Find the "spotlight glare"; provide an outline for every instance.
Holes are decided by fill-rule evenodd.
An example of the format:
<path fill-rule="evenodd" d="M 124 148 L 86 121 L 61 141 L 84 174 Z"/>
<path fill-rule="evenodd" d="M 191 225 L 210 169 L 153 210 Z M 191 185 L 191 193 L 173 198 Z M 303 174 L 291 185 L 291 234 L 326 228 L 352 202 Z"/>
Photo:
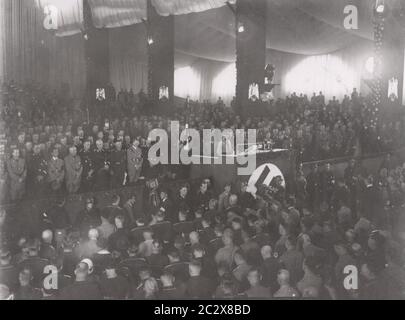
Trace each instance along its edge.
<path fill-rule="evenodd" d="M 377 13 L 383 13 L 385 8 L 385 6 L 383 5 L 378 5 L 376 9 Z"/>
<path fill-rule="evenodd" d="M 153 38 L 148 38 L 148 44 L 151 45 L 155 42 L 154 41 Z"/>
<path fill-rule="evenodd" d="M 238 27 L 238 32 L 241 33 L 245 32 L 245 28 L 243 24 L 240 24 Z"/>
<path fill-rule="evenodd" d="M 373 74 L 374 70 L 374 57 L 369 57 L 366 61 L 365 67 L 368 73 Z"/>

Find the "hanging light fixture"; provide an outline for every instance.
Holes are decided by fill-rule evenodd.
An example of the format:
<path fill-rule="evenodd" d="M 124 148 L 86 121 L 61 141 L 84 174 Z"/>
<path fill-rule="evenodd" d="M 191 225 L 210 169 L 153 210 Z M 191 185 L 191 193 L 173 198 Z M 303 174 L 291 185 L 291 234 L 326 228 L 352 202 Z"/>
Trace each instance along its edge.
<path fill-rule="evenodd" d="M 154 39 L 151 37 L 149 37 L 147 41 L 149 45 L 152 45 L 154 43 Z"/>
<path fill-rule="evenodd" d="M 380 14 L 384 13 L 385 9 L 385 1 L 383 0 L 376 0 L 376 4 L 375 9 L 378 14 Z"/>

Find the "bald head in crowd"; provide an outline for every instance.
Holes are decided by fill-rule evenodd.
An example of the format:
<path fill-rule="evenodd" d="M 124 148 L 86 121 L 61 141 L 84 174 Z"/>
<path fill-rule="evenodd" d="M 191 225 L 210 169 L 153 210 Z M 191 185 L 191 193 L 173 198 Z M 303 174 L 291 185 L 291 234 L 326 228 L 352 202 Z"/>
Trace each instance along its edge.
<path fill-rule="evenodd" d="M 89 268 L 88 264 L 84 262 L 80 262 L 77 266 L 74 272 L 76 277 L 76 281 L 86 281 L 89 274 Z"/>
<path fill-rule="evenodd" d="M 270 245 L 266 245 L 261 248 L 261 255 L 264 260 L 272 257 L 272 249 Z"/>
<path fill-rule="evenodd" d="M 99 234 L 98 230 L 96 229 L 90 229 L 88 233 L 88 236 L 89 240 L 96 241 L 98 240 Z"/>
<path fill-rule="evenodd" d="M 229 205 L 232 206 L 236 206 L 238 201 L 238 196 L 234 194 L 233 194 L 229 196 Z"/>
<path fill-rule="evenodd" d="M 42 238 L 43 242 L 48 243 L 46 244 L 51 244 L 53 239 L 53 232 L 50 230 L 44 230 L 42 233 Z"/>

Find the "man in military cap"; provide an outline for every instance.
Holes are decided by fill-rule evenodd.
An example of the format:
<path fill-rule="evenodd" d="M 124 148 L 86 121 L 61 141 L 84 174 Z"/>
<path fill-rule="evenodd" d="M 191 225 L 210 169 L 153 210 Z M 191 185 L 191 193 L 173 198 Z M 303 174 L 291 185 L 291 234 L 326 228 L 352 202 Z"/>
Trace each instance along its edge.
<path fill-rule="evenodd" d="M 107 152 L 103 149 L 103 141 L 99 139 L 96 142 L 96 148 L 93 154 L 93 162 L 95 175 L 94 188 L 95 190 L 99 191 L 108 189 L 111 186 L 109 185 L 110 179 L 110 170 L 109 172 L 110 165 Z"/>
<path fill-rule="evenodd" d="M 111 178 L 112 188 L 118 188 L 123 186 L 124 182 L 127 162 L 126 159 L 126 153 L 122 148 L 122 142 L 120 141 L 116 141 L 115 144 L 115 150 L 112 151 L 110 155 L 110 159 L 111 167 L 110 166 Z"/>
<path fill-rule="evenodd" d="M 27 164 L 27 185 L 29 192 L 29 194 L 33 197 L 41 196 L 45 191 L 46 186 L 47 168 L 47 162 L 41 153 L 40 145 L 36 144 L 33 148 L 33 154 L 28 163 Z"/>
<path fill-rule="evenodd" d="M 10 199 L 13 201 L 21 199 L 23 197 L 25 190 L 25 184 L 27 172 L 26 163 L 24 159 L 20 157 L 20 152 L 18 149 L 14 149 L 12 153 L 12 157 L 7 160 L 7 166 L 6 164 L 9 180 Z"/>
<path fill-rule="evenodd" d="M 80 155 L 82 162 L 83 167 L 82 178 L 81 187 L 83 192 L 86 192 L 91 191 L 94 183 L 94 164 L 93 153 L 91 150 L 91 142 L 87 139 L 83 144 L 83 149 Z"/>
<path fill-rule="evenodd" d="M 345 183 L 349 190 L 349 205 L 352 210 L 356 210 L 357 193 L 359 182 L 358 175 L 359 177 L 359 171 L 357 168 L 356 161 L 355 159 L 351 159 L 344 171 L 344 177 Z"/>
<path fill-rule="evenodd" d="M 65 177 L 66 186 L 68 193 L 76 193 L 80 187 L 81 177 L 83 169 L 81 162 L 80 156 L 77 155 L 77 150 L 75 146 L 69 147 L 69 155 L 65 157 L 65 168 L 66 172 Z"/>
<path fill-rule="evenodd" d="M 129 183 L 135 183 L 139 179 L 142 168 L 143 161 L 141 148 L 139 146 L 139 142 L 136 138 L 132 144 L 132 145 L 127 151 L 127 161 L 128 167 Z"/>
<path fill-rule="evenodd" d="M 321 198 L 320 200 L 321 184 L 321 175 L 319 171 L 318 164 L 314 164 L 314 165 L 311 169 L 310 173 L 307 175 L 306 180 L 307 181 L 306 188 L 306 192 L 308 196 L 307 198 L 309 209 L 314 210 L 318 208 L 320 204 Z"/>
<path fill-rule="evenodd" d="M 333 192 L 335 188 L 336 179 L 330 163 L 325 164 L 325 169 L 322 173 L 322 182 L 323 196 L 323 200 L 330 205 L 331 203 Z"/>
<path fill-rule="evenodd" d="M 60 193 L 65 174 L 64 167 L 64 162 L 63 160 L 59 158 L 59 149 L 55 147 L 54 147 L 52 151 L 50 159 L 48 161 L 48 165 L 47 169 L 48 175 L 47 179 L 50 186 L 51 192 L 58 194 Z"/>

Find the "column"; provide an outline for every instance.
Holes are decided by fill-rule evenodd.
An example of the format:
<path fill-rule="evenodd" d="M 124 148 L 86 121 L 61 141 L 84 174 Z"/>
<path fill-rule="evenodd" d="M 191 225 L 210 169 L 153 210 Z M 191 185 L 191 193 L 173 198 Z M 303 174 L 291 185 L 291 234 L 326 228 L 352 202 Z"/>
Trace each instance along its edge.
<path fill-rule="evenodd" d="M 258 84 L 259 88 L 259 94 L 263 93 L 264 79 L 264 72 L 266 60 L 266 15 L 267 5 L 266 0 L 257 0 L 253 1 L 247 0 L 237 0 L 236 5 L 236 64 L 237 74 L 236 97 L 237 107 L 242 114 L 248 114 L 250 108 L 254 107 L 249 99 L 249 86 L 254 83 Z"/>
<path fill-rule="evenodd" d="M 90 5 L 88 0 L 83 0 L 84 31 L 83 35 L 85 43 L 86 71 L 87 81 L 87 91 L 90 101 L 96 99 L 96 89 L 98 88 L 106 90 L 110 78 L 109 71 L 109 36 L 108 29 L 99 29 L 95 28 L 92 19 L 92 14 Z"/>
<path fill-rule="evenodd" d="M 391 19 L 385 22 L 384 33 L 382 44 L 382 64 L 381 68 L 382 86 L 382 105 L 391 104 L 402 104 L 403 88 L 404 64 L 404 40 L 400 28 L 396 22 Z M 393 101 L 388 97 L 389 89 L 389 80 L 394 78 L 394 79 L 398 80 L 398 100 Z"/>
<path fill-rule="evenodd" d="M 148 45 L 148 90 L 149 98 L 154 105 L 164 102 L 173 102 L 174 90 L 174 16 L 169 16 L 165 17 L 158 15 L 153 5 L 151 0 L 147 0 L 147 15 L 148 37 L 147 41 Z M 159 89 L 162 87 L 168 87 L 168 101 L 165 99 L 159 99 Z"/>

